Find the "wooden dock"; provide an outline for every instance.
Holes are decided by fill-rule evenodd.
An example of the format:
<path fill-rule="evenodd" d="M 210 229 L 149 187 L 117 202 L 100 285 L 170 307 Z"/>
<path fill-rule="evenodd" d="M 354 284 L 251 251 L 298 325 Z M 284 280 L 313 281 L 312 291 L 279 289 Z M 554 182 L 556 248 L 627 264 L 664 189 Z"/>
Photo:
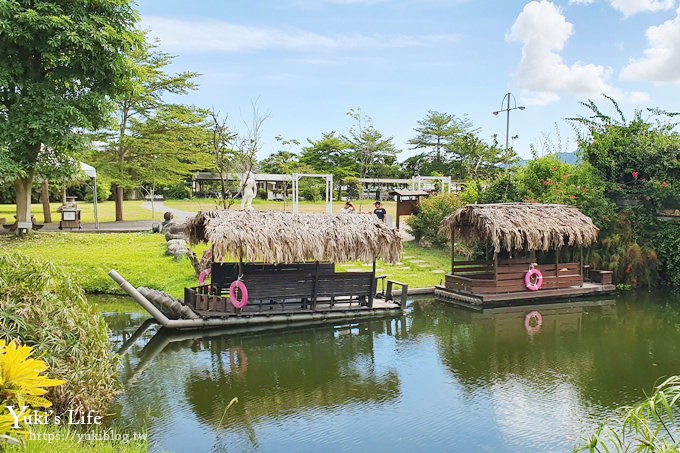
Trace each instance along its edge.
<path fill-rule="evenodd" d="M 514 303 L 524 303 L 534 301 L 561 299 L 569 299 L 577 297 L 593 296 L 613 293 L 616 289 L 615 285 L 611 284 L 603 284 L 591 282 L 583 282 L 582 286 L 565 287 L 556 289 L 549 289 L 534 291 L 482 294 L 475 294 L 457 290 L 449 289 L 444 286 L 439 286 L 435 287 L 435 297 L 440 300 L 453 303 L 459 305 L 479 309 L 490 306 L 511 305 Z"/>

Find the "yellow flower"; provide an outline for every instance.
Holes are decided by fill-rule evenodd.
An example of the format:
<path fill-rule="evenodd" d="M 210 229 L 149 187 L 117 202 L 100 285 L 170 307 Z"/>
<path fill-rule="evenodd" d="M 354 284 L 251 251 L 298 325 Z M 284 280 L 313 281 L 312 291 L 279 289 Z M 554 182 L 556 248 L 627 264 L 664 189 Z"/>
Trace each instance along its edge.
<path fill-rule="evenodd" d="M 14 340 L 7 344 L 0 339 L 0 402 L 16 402 L 17 406 L 28 405 L 35 407 L 50 407 L 51 403 L 46 399 L 41 397 L 48 391 L 44 388 L 62 385 L 64 381 L 50 378 L 41 374 L 47 370 L 47 366 L 44 361 L 29 358 L 33 351 L 30 346 L 18 346 Z"/>

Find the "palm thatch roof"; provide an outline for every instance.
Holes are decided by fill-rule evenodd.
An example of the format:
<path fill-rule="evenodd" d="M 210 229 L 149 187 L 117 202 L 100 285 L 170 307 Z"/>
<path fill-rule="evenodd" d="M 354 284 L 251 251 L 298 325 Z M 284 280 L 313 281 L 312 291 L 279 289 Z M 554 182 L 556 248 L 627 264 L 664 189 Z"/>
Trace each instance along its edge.
<path fill-rule="evenodd" d="M 472 242 L 491 242 L 497 254 L 501 249 L 523 251 L 556 249 L 565 246 L 590 246 L 596 241 L 599 230 L 588 216 L 581 213 L 576 207 L 562 205 L 527 203 L 503 203 L 493 204 L 468 205 L 458 210 L 444 219 L 441 224 L 439 233 L 451 240 L 453 235 L 457 241 Z"/>
<path fill-rule="evenodd" d="M 323 214 L 294 214 L 277 212 L 235 211 L 202 211 L 186 223 L 185 232 L 192 244 L 203 242 L 213 244 L 213 255 L 217 257 L 235 256 L 246 262 L 289 263 L 308 261 L 325 261 L 336 262 L 359 261 L 369 262 L 377 258 L 387 262 L 398 262 L 402 251 L 401 239 L 397 230 L 388 226 L 372 215 L 354 214 L 335 216 Z"/>

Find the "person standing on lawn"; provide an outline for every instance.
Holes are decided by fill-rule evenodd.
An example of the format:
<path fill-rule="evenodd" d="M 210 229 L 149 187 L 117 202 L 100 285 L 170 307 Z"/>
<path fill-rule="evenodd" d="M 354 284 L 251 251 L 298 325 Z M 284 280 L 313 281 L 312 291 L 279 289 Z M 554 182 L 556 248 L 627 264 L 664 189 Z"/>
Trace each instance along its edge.
<path fill-rule="evenodd" d="M 381 202 L 376 200 L 375 205 L 374 213 L 378 218 L 378 219 L 382 221 L 382 222 L 386 222 L 386 210 L 381 206 Z"/>

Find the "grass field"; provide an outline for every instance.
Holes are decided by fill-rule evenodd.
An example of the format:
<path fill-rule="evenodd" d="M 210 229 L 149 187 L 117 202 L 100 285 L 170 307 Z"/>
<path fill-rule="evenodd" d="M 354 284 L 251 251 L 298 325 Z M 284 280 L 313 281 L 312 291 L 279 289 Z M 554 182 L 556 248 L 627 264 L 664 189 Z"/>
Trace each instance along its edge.
<path fill-rule="evenodd" d="M 123 207 L 124 219 L 128 221 L 147 220 L 162 220 L 163 212 L 155 212 L 154 219 L 152 219 L 151 211 L 141 207 L 142 201 L 138 200 L 125 201 Z M 111 222 L 115 221 L 115 203 L 111 201 L 98 202 L 98 212 L 99 222 Z M 94 223 L 94 208 L 93 203 L 78 202 L 78 208 L 81 209 L 81 221 L 84 223 Z M 15 205 L 0 204 L 0 218 L 5 218 L 5 223 L 14 223 Z M 31 211 L 38 223 L 44 223 L 42 204 L 33 204 Z M 62 204 L 58 203 L 51 203 L 52 219 L 53 223 L 58 223 L 61 218 L 61 214 L 56 209 Z"/>
<path fill-rule="evenodd" d="M 0 250 L 20 252 L 36 258 L 49 260 L 75 275 L 82 287 L 89 293 L 123 294 L 123 291 L 107 276 L 108 270 L 115 269 L 134 286 L 145 286 L 169 292 L 177 297 L 182 296 L 184 287 L 196 285 L 194 270 L 188 259 L 177 260 L 165 254 L 165 241 L 164 236 L 144 233 L 124 234 L 35 233 L 27 237 L 0 236 Z M 387 274 L 388 278 L 408 284 L 410 288 L 433 286 L 439 283 L 450 269 L 450 255 L 443 249 L 424 249 L 411 242 L 405 242 L 401 263 L 389 265 L 381 262 L 377 262 L 377 274 Z M 339 271 L 370 271 L 373 263 L 345 263 L 336 265 Z M 197 250 L 199 257 L 203 250 Z"/>
<path fill-rule="evenodd" d="M 168 207 L 190 212 L 197 212 L 203 210 L 212 210 L 217 208 L 221 209 L 221 205 L 217 205 L 215 199 L 193 199 L 191 200 L 165 200 L 164 204 Z M 258 210 L 265 211 L 279 211 L 292 212 L 292 204 L 289 200 L 285 204 L 281 201 L 272 201 L 257 199 L 253 201 L 253 207 Z M 317 201 L 313 202 L 301 201 L 299 203 L 300 212 L 311 213 L 321 213 L 325 212 L 326 206 L 325 201 Z M 361 204 L 358 200 L 352 202 L 357 212 L 372 212 L 374 208 L 373 200 L 364 200 Z M 396 202 L 392 201 L 384 201 L 383 206 L 390 214 L 394 215 L 396 208 Z M 342 201 L 337 201 L 333 200 L 333 213 L 337 215 L 345 203 Z M 240 200 L 236 200 L 231 209 L 240 209 Z"/>

